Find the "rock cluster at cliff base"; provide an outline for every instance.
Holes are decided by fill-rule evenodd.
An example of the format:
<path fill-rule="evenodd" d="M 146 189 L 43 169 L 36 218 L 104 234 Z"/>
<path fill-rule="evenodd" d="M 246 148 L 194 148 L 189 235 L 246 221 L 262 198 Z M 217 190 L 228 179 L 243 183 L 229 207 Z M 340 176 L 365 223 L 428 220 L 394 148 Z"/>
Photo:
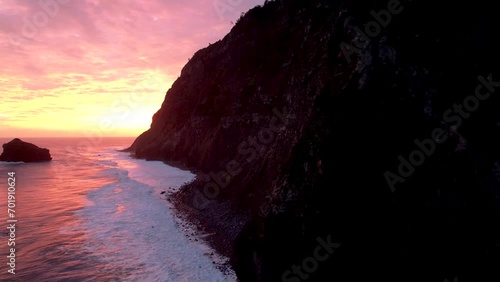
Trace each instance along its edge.
<path fill-rule="evenodd" d="M 20 138 L 16 138 L 11 141 L 7 143 L 3 144 L 3 152 L 0 156 L 0 161 L 13 162 L 37 162 L 52 161 L 49 150 L 45 148 L 41 148 L 31 143 L 25 142 L 19 139 Z"/>

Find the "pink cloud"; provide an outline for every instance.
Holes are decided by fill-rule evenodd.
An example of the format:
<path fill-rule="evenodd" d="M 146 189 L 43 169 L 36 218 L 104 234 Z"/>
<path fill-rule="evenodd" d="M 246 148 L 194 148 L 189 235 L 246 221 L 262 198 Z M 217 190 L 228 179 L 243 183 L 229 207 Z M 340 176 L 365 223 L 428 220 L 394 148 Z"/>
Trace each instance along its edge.
<path fill-rule="evenodd" d="M 229 19 L 220 19 L 215 3 L 238 3 L 238 1 L 221 0 L 207 1 L 166 1 L 162 0 L 150 1 L 78 1 L 64 0 L 16 1 L 5 1 L 0 14 L 0 29 L 4 38 L 0 42 L 1 52 L 12 54 L 7 58 L 3 57 L 0 62 L 4 65 L 19 59 L 30 62 L 36 69 L 53 68 L 64 71 L 73 68 L 82 71 L 88 71 L 81 67 L 88 65 L 91 69 L 99 60 L 103 63 L 102 67 L 109 68 L 133 66 L 141 65 L 140 57 L 146 57 L 148 61 L 161 68 L 167 68 L 173 65 L 183 65 L 196 50 L 223 37 L 229 30 L 231 26 Z M 237 14 L 239 10 L 262 3 L 264 1 L 242 1 L 240 5 L 224 11 L 227 16 Z M 39 59 L 40 53 L 49 55 L 54 58 L 50 63 Z M 80 61 L 67 64 L 76 59 Z"/>
<path fill-rule="evenodd" d="M 0 52 L 4 55 L 0 56 L 0 88 L 3 92 L 3 96 L 14 100 L 20 97 L 26 101 L 31 94 L 36 100 L 43 96 L 58 95 L 77 95 L 80 101 L 92 100 L 92 96 L 99 90 L 99 95 L 107 95 L 114 96 L 134 87 L 146 78 L 133 76 L 144 74 L 152 70 L 156 72 L 155 76 L 170 80 L 160 82 L 166 86 L 149 95 L 157 95 L 156 100 L 161 100 L 167 90 L 167 85 L 180 74 L 181 69 L 198 49 L 203 48 L 220 39 L 229 31 L 241 12 L 245 11 L 254 6 L 263 4 L 264 0 L 150 0 L 146 1 L 128 0 L 117 1 L 89 0 L 0 0 Z M 14 102 L 0 104 L 0 113 L 12 108 Z M 17 114 L 23 115 L 22 106 L 16 108 Z M 155 91 L 155 88 L 145 88 L 141 91 Z M 68 104 L 69 99 L 61 96 L 61 100 Z M 30 108 L 25 110 L 28 117 Z M 59 109 L 53 108 L 56 113 Z"/>

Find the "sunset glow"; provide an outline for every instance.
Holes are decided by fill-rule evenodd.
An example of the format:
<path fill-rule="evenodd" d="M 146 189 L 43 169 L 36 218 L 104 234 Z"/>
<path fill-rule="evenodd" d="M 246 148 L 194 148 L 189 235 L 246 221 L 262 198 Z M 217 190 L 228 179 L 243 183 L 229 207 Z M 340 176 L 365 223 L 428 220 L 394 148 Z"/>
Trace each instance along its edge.
<path fill-rule="evenodd" d="M 36 1 L 0 0 L 0 91 L 0 137 L 85 136 L 89 134 L 107 136 L 136 136 L 148 128 L 153 114 L 159 109 L 167 91 L 194 52 L 222 38 L 231 28 L 242 12 L 265 1 L 188 0 L 184 1 L 156 0 L 152 1 L 44 0 Z"/>

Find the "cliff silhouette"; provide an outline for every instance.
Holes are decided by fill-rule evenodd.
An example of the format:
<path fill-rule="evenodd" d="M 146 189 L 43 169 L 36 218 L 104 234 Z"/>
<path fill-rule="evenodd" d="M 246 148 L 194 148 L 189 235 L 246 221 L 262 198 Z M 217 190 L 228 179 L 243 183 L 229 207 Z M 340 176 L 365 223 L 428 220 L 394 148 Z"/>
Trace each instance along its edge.
<path fill-rule="evenodd" d="M 419 1 L 304 1 L 283 0 L 268 2 L 247 12 L 223 39 L 195 53 L 167 93 L 161 108 L 153 117 L 151 128 L 139 136 L 130 148 L 136 157 L 175 163 L 197 171 L 199 177 L 177 194 L 177 206 L 212 235 L 209 239 L 219 251 L 231 257 L 231 262 L 241 281 L 388 281 L 465 281 L 499 281 L 500 152 L 499 69 L 498 18 L 492 5 L 486 2 L 458 1 L 442 3 Z"/>

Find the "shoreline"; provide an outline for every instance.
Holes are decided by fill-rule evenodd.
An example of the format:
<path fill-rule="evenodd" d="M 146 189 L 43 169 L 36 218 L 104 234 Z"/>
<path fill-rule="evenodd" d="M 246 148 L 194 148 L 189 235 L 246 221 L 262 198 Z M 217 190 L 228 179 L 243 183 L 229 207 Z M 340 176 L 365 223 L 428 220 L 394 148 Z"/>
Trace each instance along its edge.
<path fill-rule="evenodd" d="M 232 266 L 231 261 L 233 249 L 232 243 L 239 232 L 228 232 L 232 228 L 227 228 L 223 229 L 217 228 L 223 222 L 214 220 L 213 211 L 207 211 L 206 207 L 203 212 L 187 205 L 186 203 L 196 187 L 201 178 L 202 172 L 186 165 L 178 161 L 173 161 L 154 159 L 137 158 L 134 153 L 128 150 L 118 150 L 121 152 L 128 153 L 129 157 L 136 160 L 155 161 L 159 161 L 169 166 L 188 171 L 196 175 L 194 180 L 184 184 L 175 191 L 170 190 L 169 187 L 164 187 L 160 195 L 160 199 L 165 201 L 167 208 L 173 210 L 173 214 L 179 227 L 190 241 L 200 241 L 210 250 L 210 254 L 205 253 L 212 261 L 217 269 L 226 276 L 234 281 L 239 281 Z M 211 201 L 212 205 L 218 205 L 218 201 Z"/>
<path fill-rule="evenodd" d="M 233 205 L 232 201 L 221 195 L 216 199 L 209 201 L 208 206 L 200 210 L 193 208 L 190 204 L 194 196 L 194 192 L 205 184 L 201 177 L 198 173 L 196 179 L 182 186 L 179 191 L 175 192 L 172 196 L 174 205 L 179 214 L 186 220 L 196 226 L 199 231 L 208 234 L 204 239 L 216 252 L 228 259 L 228 265 L 235 274 L 234 264 L 238 259 L 234 253 L 236 247 L 236 243 L 242 239 L 240 237 L 242 232 L 251 218 L 250 214 L 237 209 Z"/>
<path fill-rule="evenodd" d="M 235 272 L 230 262 L 231 258 L 231 253 L 225 244 L 219 244 L 217 240 L 217 231 L 211 228 L 200 219 L 191 213 L 188 208 L 179 201 L 179 193 L 182 193 L 182 187 L 181 190 L 170 194 L 165 193 L 163 199 L 169 203 L 168 207 L 172 209 L 177 222 L 179 223 L 179 228 L 182 228 L 187 238 L 191 241 L 199 241 L 208 248 L 211 252 L 210 254 L 206 254 L 212 261 L 217 269 L 226 276 L 230 277 L 235 281 L 239 281 L 236 276 Z"/>

